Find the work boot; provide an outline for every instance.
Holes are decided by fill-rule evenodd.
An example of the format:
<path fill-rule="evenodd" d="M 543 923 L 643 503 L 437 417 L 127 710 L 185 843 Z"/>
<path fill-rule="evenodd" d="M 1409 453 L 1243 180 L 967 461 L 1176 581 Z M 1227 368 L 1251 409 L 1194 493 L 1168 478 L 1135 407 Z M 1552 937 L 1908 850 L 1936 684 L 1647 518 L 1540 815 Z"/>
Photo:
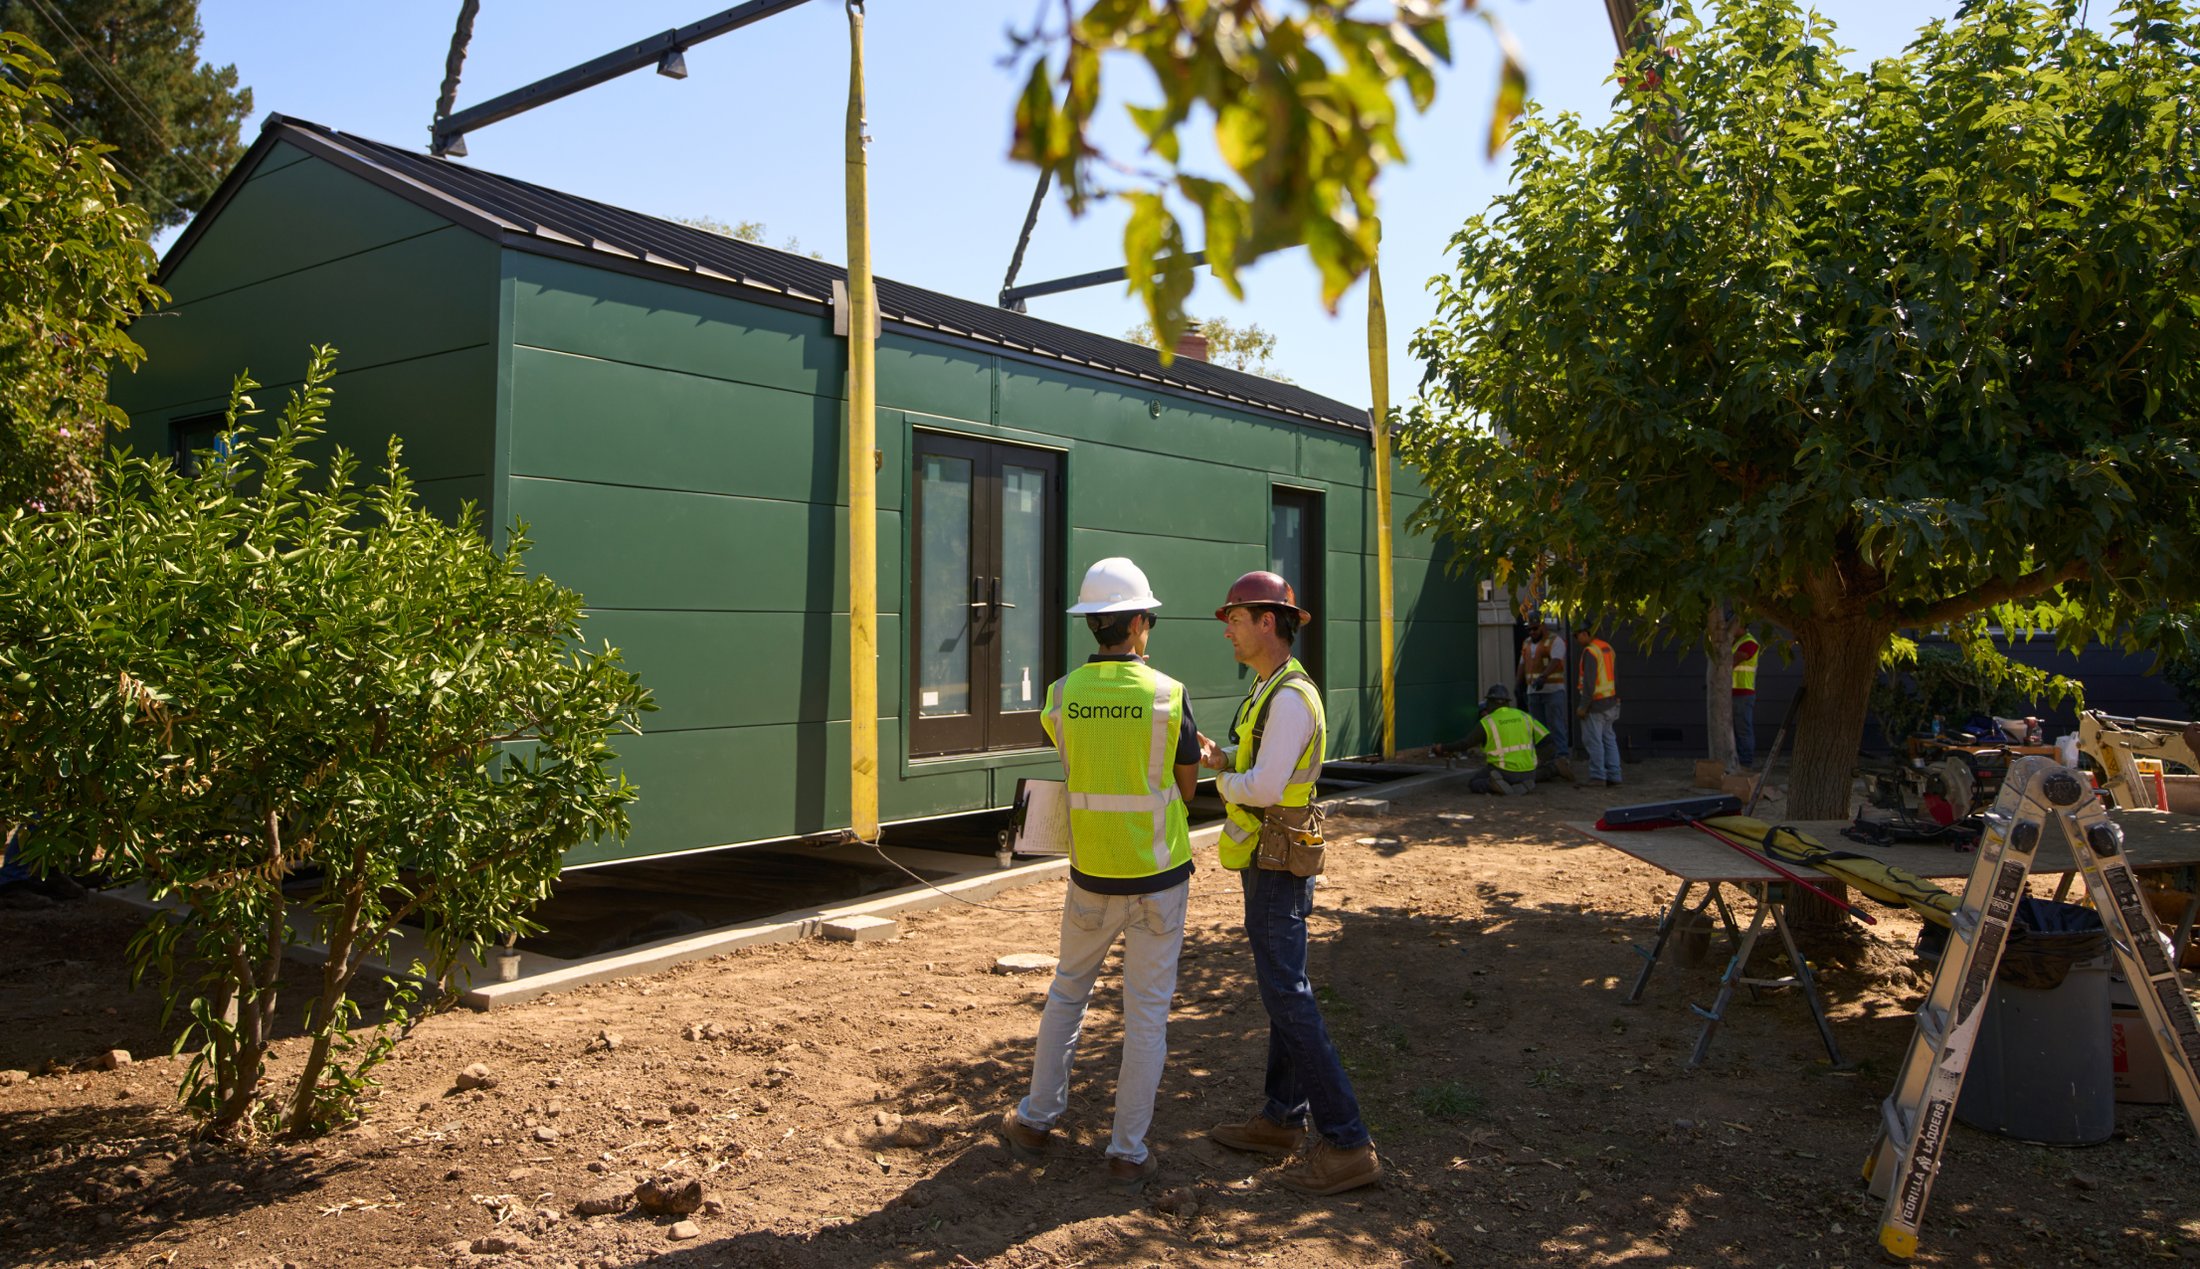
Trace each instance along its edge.
<path fill-rule="evenodd" d="M 1516 791 L 1510 782 L 1503 777 L 1493 772 L 1488 781 L 1492 794 L 1499 796 L 1512 796 Z"/>
<path fill-rule="evenodd" d="M 1551 766 L 1554 774 L 1565 781 L 1572 782 L 1576 780 L 1575 772 L 1569 760 L 1563 757 L 1553 759 Z"/>
<path fill-rule="evenodd" d="M 1119 1192 L 1133 1194 L 1141 1192 L 1160 1167 L 1157 1154 L 1150 1150 L 1143 1162 L 1135 1163 L 1119 1157 L 1110 1157 L 1106 1164 L 1107 1183 L 1110 1189 Z"/>
<path fill-rule="evenodd" d="M 1381 1165 L 1371 1142 L 1349 1149 L 1342 1149 L 1318 1140 L 1312 1148 L 1302 1153 L 1282 1170 L 1279 1179 L 1286 1186 L 1301 1193 L 1318 1196 L 1333 1195 L 1375 1183 L 1382 1175 Z"/>
<path fill-rule="evenodd" d="M 1002 1116 L 996 1127 L 1013 1154 L 1030 1160 L 1040 1157 L 1052 1142 L 1052 1130 L 1034 1128 L 1021 1120 L 1015 1108 L 1011 1107 Z"/>
<path fill-rule="evenodd" d="M 1242 1123 L 1227 1123 L 1215 1125 L 1207 1132 L 1210 1139 L 1230 1149 L 1285 1158 L 1299 1149 L 1305 1138 L 1304 1126 L 1283 1126 L 1257 1113 Z"/>

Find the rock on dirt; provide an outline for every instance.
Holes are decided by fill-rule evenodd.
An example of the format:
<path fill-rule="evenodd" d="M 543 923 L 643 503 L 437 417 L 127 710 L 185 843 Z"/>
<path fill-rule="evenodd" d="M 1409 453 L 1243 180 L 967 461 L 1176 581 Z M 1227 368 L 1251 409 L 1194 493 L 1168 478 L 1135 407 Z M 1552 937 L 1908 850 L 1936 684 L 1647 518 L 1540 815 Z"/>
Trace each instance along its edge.
<path fill-rule="evenodd" d="M 684 1038 L 690 1041 L 710 1041 L 722 1038 L 727 1034 L 724 1028 L 717 1022 L 689 1023 L 683 1030 Z"/>
<path fill-rule="evenodd" d="M 623 1038 L 616 1033 L 605 1029 L 598 1032 L 596 1036 L 586 1047 L 587 1052 L 608 1052 L 618 1049 L 623 1043 Z"/>
<path fill-rule="evenodd" d="M 458 1092 L 488 1089 L 496 1087 L 498 1080 L 487 1064 L 477 1062 L 467 1066 L 456 1077 L 454 1085 Z"/>
<path fill-rule="evenodd" d="M 15 1069 L 0 1071 L 0 1087 L 4 1087 L 25 1082 L 31 1077 L 27 1071 Z"/>
<path fill-rule="evenodd" d="M 647 1212 L 658 1215 L 687 1215 L 701 1207 L 704 1197 L 702 1182 L 698 1179 L 659 1175 L 645 1180 L 634 1189 L 633 1196 L 637 1205 Z"/>
<path fill-rule="evenodd" d="M 528 1236 L 516 1233 L 509 1233 L 487 1235 L 474 1239 L 467 1249 L 475 1255 L 495 1255 L 525 1252 L 532 1249 L 533 1242 Z"/>
<path fill-rule="evenodd" d="M 102 1068 L 109 1070 L 114 1070 L 132 1064 L 134 1059 L 127 1049 L 115 1048 L 107 1051 L 100 1056 L 99 1063 Z"/>
<path fill-rule="evenodd" d="M 616 1214 L 624 1211 L 635 1203 L 636 1189 L 628 1180 L 620 1179 L 599 1185 L 577 1199 L 573 1209 L 575 1214 L 582 1217 Z"/>
<path fill-rule="evenodd" d="M 701 1230 L 697 1223 L 691 1220 L 681 1220 L 673 1225 L 669 1232 L 669 1237 L 674 1241 L 685 1241 L 694 1239 L 700 1236 Z"/>
<path fill-rule="evenodd" d="M 1051 972 L 1058 966 L 1058 957 L 1039 953 L 1021 952 L 1002 955 L 996 960 L 995 969 L 997 973 L 1012 974 Z"/>

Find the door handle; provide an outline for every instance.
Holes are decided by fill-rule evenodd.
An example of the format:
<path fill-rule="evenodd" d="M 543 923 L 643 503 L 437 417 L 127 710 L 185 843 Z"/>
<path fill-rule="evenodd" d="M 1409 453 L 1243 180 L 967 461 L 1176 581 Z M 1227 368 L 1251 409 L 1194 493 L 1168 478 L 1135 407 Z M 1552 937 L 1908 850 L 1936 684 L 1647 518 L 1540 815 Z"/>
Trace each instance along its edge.
<path fill-rule="evenodd" d="M 1015 609 L 1017 604 L 1004 602 L 1000 598 L 1001 590 L 1001 578 L 995 576 L 992 580 L 992 593 L 991 606 L 995 609 Z"/>
<path fill-rule="evenodd" d="M 979 596 L 968 603 L 967 607 L 971 609 L 984 609 L 989 607 L 989 601 L 983 597 L 985 593 L 985 576 L 974 576 L 971 580 L 971 593 L 975 596 Z"/>

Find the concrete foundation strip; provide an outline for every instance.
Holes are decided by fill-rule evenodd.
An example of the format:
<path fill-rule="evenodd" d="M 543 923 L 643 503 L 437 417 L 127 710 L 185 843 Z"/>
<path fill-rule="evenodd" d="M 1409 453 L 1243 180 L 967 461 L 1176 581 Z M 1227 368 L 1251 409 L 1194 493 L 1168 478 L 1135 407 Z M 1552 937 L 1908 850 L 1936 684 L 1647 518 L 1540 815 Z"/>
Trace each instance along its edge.
<path fill-rule="evenodd" d="M 856 918 L 881 918 L 946 906 L 956 899 L 983 900 L 1016 888 L 1066 878 L 1069 860 L 1060 857 L 969 872 L 927 885 L 914 885 L 860 902 L 786 912 L 699 934 L 576 961 L 558 961 L 523 952 L 518 977 L 500 982 L 486 965 L 462 966 L 475 972 L 474 984 L 459 995 L 461 1004 L 485 1011 L 577 987 L 656 972 L 684 963 L 706 959 L 744 948 L 791 942 L 820 936 L 828 923 L 841 924 Z M 1463 769 L 1439 769 L 1375 785 L 1362 786 L 1318 801 L 1332 811 L 1350 800 L 1390 800 L 1473 772 Z M 911 866 L 929 865 L 946 869 L 965 868 L 981 857 L 898 849 L 895 856 Z M 392 943 L 390 961 L 410 966 L 421 950 L 411 932 L 402 930 Z M 1227 821 L 1217 820 L 1190 833 L 1193 848 L 1213 846 Z M 151 906 L 126 892 L 107 892 L 106 897 L 141 907 Z M 300 947 L 293 954 L 310 963 L 321 960 L 320 949 Z M 362 974 L 403 973 L 372 962 L 362 967 Z"/>

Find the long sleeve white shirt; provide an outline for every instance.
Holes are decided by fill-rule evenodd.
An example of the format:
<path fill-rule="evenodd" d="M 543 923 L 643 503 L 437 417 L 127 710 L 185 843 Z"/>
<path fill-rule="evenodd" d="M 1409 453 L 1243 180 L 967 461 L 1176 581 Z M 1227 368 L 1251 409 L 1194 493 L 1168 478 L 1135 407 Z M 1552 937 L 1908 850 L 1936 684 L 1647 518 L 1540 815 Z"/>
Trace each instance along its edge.
<path fill-rule="evenodd" d="M 1266 722 L 1252 768 L 1245 772 L 1225 771 L 1216 776 L 1216 789 L 1227 802 L 1251 808 L 1264 808 L 1278 804 L 1314 731 L 1314 720 L 1303 696 L 1295 690 L 1280 690 L 1271 699 Z M 1234 763 L 1237 746 L 1224 747 Z"/>

